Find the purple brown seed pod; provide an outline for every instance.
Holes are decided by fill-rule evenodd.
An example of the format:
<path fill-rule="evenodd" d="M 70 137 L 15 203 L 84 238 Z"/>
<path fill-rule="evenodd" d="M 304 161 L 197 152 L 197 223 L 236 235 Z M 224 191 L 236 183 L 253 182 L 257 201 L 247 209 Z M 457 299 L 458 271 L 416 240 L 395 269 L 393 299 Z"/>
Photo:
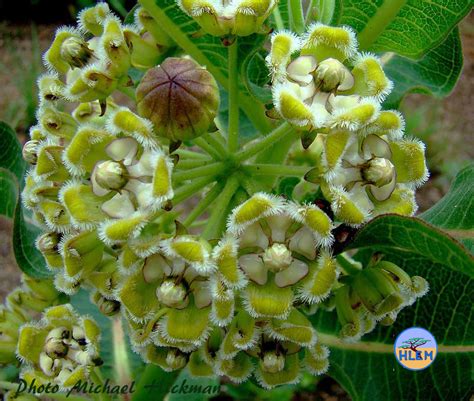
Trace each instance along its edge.
<path fill-rule="evenodd" d="M 165 137 L 175 142 L 192 139 L 206 133 L 216 116 L 219 106 L 219 92 L 217 84 L 213 76 L 205 69 L 189 58 L 168 58 L 162 64 L 147 71 L 137 88 L 136 94 L 138 111 L 140 115 L 152 121 L 158 135 Z"/>

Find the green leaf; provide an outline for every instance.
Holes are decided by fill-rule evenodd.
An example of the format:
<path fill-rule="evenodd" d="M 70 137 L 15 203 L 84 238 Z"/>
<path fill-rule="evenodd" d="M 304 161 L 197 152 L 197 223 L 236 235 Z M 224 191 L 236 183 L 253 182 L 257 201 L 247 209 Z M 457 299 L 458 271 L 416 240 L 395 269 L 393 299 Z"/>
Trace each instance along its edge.
<path fill-rule="evenodd" d="M 5 123 L 0 121 L 0 167 L 6 169 L 16 176 L 19 182 L 23 182 L 23 176 L 26 166 L 26 164 L 22 157 L 22 148 L 17 138 L 16 134 L 10 126 Z"/>
<path fill-rule="evenodd" d="M 405 94 L 412 92 L 429 94 L 439 98 L 447 96 L 453 89 L 458 79 L 462 69 L 463 60 L 462 49 L 458 30 L 456 27 L 441 44 L 427 53 L 418 61 L 412 60 L 392 53 L 387 57 L 390 57 L 383 67 L 389 77 L 394 83 L 394 88 L 384 103 L 384 108 L 398 108 L 398 107 Z"/>
<path fill-rule="evenodd" d="M 0 214 L 14 219 L 13 234 L 13 248 L 16 261 L 21 270 L 26 274 L 36 278 L 43 278 L 52 276 L 48 270 L 44 259 L 34 244 L 36 238 L 42 231 L 30 221 L 31 219 L 24 209 L 20 200 L 20 190 L 23 184 L 23 178 L 26 167 L 26 164 L 22 157 L 22 148 L 13 129 L 3 122 L 0 122 L 0 201 L 2 205 L 0 207 Z"/>
<path fill-rule="evenodd" d="M 14 215 L 13 234 L 13 249 L 17 264 L 24 273 L 35 278 L 43 278 L 50 277 L 54 274 L 47 269 L 45 260 L 39 251 L 35 248 L 35 240 L 43 231 L 31 221 L 31 216 L 25 213 L 20 200 L 18 200 Z"/>
<path fill-rule="evenodd" d="M 319 339 L 331 348 L 330 373 L 350 394 L 353 401 L 380 400 L 388 401 L 409 400 L 417 401 L 426 400 L 464 400 L 472 389 L 472 372 L 474 360 L 474 324 L 472 300 L 474 296 L 474 260 L 458 242 L 438 229 L 418 219 L 393 215 L 385 215 L 375 218 L 360 230 L 350 247 L 360 249 L 365 256 L 370 251 L 383 253 L 385 259 L 395 263 L 411 275 L 420 275 L 428 281 L 430 286 L 429 293 L 401 312 L 393 326 L 389 327 L 378 326 L 373 332 L 363 337 L 363 341 L 352 343 L 342 342 L 337 335 L 340 328 L 334 313 L 319 311 L 313 318 L 313 323 L 320 334 Z M 438 341 L 438 354 L 433 364 L 425 370 L 415 372 L 407 370 L 400 366 L 393 353 L 393 346 L 396 336 L 405 329 L 413 326 L 422 327 L 430 331 Z M 452 203 L 452 207 L 461 205 Z"/>
<path fill-rule="evenodd" d="M 12 173 L 10 171 L 0 167 L 0 214 L 9 218 L 13 217 L 16 205 L 18 198 L 18 190 L 19 186 L 17 177 Z"/>
<path fill-rule="evenodd" d="M 139 2 L 184 51 L 200 64 L 205 66 L 210 71 L 222 87 L 228 89 L 228 64 L 227 49 L 222 43 L 220 38 L 209 35 L 202 34 L 199 25 L 181 11 L 175 0 L 139 0 Z M 239 105 L 258 130 L 264 133 L 272 129 L 265 115 L 263 106 L 256 104 L 246 92 L 245 88 L 241 82 L 239 98 Z M 247 37 L 239 38 L 239 60 L 243 60 L 256 47 L 260 47 L 265 39 L 265 35 L 252 35 Z"/>
<path fill-rule="evenodd" d="M 341 24 L 350 25 L 359 33 L 359 42 L 362 50 L 370 50 L 376 52 L 392 51 L 411 58 L 420 58 L 431 49 L 442 43 L 447 35 L 472 8 L 472 2 L 468 0 L 343 0 L 343 14 L 341 18 Z"/>
<path fill-rule="evenodd" d="M 441 264 L 452 270 L 474 278 L 474 260 L 466 251 L 464 247 L 452 237 L 433 226 L 419 219 L 391 214 L 387 214 L 375 218 L 358 232 L 353 242 L 349 245 L 349 249 L 358 249 L 369 248 L 383 252 L 396 249 L 400 255 L 404 254 L 409 258 L 423 258 L 432 263 Z"/>
<path fill-rule="evenodd" d="M 436 204 L 418 217 L 440 228 L 454 237 L 458 239 L 472 252 L 474 251 L 474 188 L 473 184 L 474 180 L 474 164 L 471 164 L 459 172 L 454 181 L 448 193 Z"/>

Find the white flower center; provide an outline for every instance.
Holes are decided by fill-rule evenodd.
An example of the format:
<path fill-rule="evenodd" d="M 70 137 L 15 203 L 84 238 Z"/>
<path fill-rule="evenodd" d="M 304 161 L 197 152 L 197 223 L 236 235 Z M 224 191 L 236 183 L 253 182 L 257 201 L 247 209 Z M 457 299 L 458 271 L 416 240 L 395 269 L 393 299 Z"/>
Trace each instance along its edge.
<path fill-rule="evenodd" d="M 284 270 L 291 264 L 293 260 L 291 252 L 284 244 L 275 243 L 271 247 L 266 249 L 263 256 L 263 261 L 269 270 L 274 272 L 278 272 Z"/>
<path fill-rule="evenodd" d="M 172 280 L 166 280 L 156 289 L 156 294 L 160 302 L 165 305 L 171 307 L 176 307 L 180 305 L 184 301 L 186 297 L 186 290 L 183 284 L 177 284 Z"/>
<path fill-rule="evenodd" d="M 336 89 L 344 82 L 349 78 L 350 73 L 347 69 L 341 62 L 337 60 L 332 58 L 328 58 L 320 63 L 316 69 L 314 73 L 316 87 L 318 87 L 324 92 L 330 92 Z"/>
<path fill-rule="evenodd" d="M 127 181 L 127 171 L 123 164 L 119 162 L 113 161 L 105 161 L 97 165 L 94 171 L 95 179 L 98 185 L 105 189 L 117 190 L 122 188 L 126 185 Z"/>
<path fill-rule="evenodd" d="M 390 160 L 384 158 L 380 158 L 376 157 L 369 161 L 367 167 L 363 169 L 362 173 L 364 180 L 373 184 L 377 186 L 377 187 L 381 187 L 391 182 L 395 171 L 395 167 Z"/>
<path fill-rule="evenodd" d="M 284 368 L 285 363 L 285 359 L 283 355 L 279 354 L 278 356 L 275 352 L 266 352 L 264 355 L 262 362 L 262 369 L 267 372 L 272 373 L 276 373 L 282 371 Z"/>

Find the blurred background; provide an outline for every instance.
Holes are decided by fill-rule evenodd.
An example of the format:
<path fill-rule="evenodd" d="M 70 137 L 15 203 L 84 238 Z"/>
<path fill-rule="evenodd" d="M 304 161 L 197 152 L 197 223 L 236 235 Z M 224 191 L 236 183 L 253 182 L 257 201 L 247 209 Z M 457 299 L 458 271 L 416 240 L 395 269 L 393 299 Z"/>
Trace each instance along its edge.
<path fill-rule="evenodd" d="M 36 79 L 44 70 L 40 57 L 50 44 L 57 27 L 73 23 L 79 10 L 96 3 L 92 0 L 0 0 L 0 119 L 15 128 L 21 142 L 26 140 L 29 127 L 35 123 L 35 112 L 38 100 L 36 88 Z M 408 95 L 402 103 L 401 110 L 405 114 L 407 135 L 418 137 L 427 144 L 428 163 L 431 175 L 429 181 L 417 193 L 420 211 L 426 210 L 444 195 L 456 173 L 474 157 L 474 151 L 472 129 L 474 125 L 474 14 L 470 14 L 460 25 L 463 46 L 464 64 L 462 75 L 455 89 L 449 97 L 441 100 L 417 94 Z M 8 291 L 19 283 L 20 270 L 16 266 L 11 250 L 11 223 L 7 220 L 0 218 L 0 299 L 4 297 Z M 301 401 L 323 400 L 327 401 L 350 400 L 343 390 L 330 378 L 324 378 L 317 383 L 309 381 L 306 388 L 304 382 L 299 393 L 291 395 L 272 392 L 272 399 L 290 399 Z M 124 17 L 135 4 L 136 0 L 109 0 L 108 3 L 117 14 Z M 259 399 L 266 400 L 265 391 Z"/>

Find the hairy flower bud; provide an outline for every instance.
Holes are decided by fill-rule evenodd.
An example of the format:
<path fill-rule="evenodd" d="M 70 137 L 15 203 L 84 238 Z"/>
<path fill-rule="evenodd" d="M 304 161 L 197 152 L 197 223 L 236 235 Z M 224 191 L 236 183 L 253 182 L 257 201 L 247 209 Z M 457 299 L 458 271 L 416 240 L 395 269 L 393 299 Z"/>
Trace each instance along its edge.
<path fill-rule="evenodd" d="M 328 58 L 320 63 L 314 72 L 316 84 L 323 92 L 330 92 L 337 89 L 342 90 L 346 90 L 351 88 L 354 82 L 354 79 L 349 71 L 338 59 Z"/>
<path fill-rule="evenodd" d="M 158 287 L 156 293 L 158 298 L 160 302 L 170 307 L 178 307 L 182 304 L 186 297 L 186 290 L 182 284 L 176 284 L 171 280 L 167 280 L 162 283 L 160 287 Z"/>
<path fill-rule="evenodd" d="M 86 42 L 81 38 L 77 36 L 71 36 L 65 40 L 61 45 L 60 52 L 62 59 L 68 63 L 72 67 L 84 67 L 88 63 L 92 56 L 93 52 L 88 46 Z"/>
<path fill-rule="evenodd" d="M 261 365 L 263 370 L 270 373 L 276 373 L 282 371 L 284 367 L 285 363 L 285 358 L 282 354 L 278 354 L 273 351 L 271 352 L 266 352 L 263 357 L 261 361 Z"/>
<path fill-rule="evenodd" d="M 127 176 L 127 170 L 122 163 L 109 160 L 109 161 L 100 162 L 96 166 L 93 173 L 96 181 L 102 188 L 114 190 L 118 190 L 124 187 L 128 181 Z"/>
<path fill-rule="evenodd" d="M 136 90 L 138 113 L 153 122 L 158 135 L 177 141 L 195 138 L 206 132 L 216 116 L 219 105 L 219 93 L 216 81 L 210 73 L 192 60 L 184 58 L 168 58 L 161 65 L 147 71 Z"/>
<path fill-rule="evenodd" d="M 27 142 L 26 142 L 22 150 L 22 155 L 24 159 L 24 160 L 33 165 L 37 163 L 38 154 L 37 156 L 37 154 L 39 142 L 38 140 L 31 140 Z"/>
<path fill-rule="evenodd" d="M 275 272 L 283 271 L 285 269 L 290 265 L 293 260 L 291 253 L 285 245 L 276 243 L 271 247 L 266 249 L 263 256 L 263 261 L 267 267 L 271 270 Z"/>
<path fill-rule="evenodd" d="M 368 162 L 366 167 L 362 171 L 362 175 L 364 179 L 368 182 L 372 183 L 378 187 L 381 187 L 391 182 L 395 171 L 395 167 L 389 159 L 375 157 Z"/>

